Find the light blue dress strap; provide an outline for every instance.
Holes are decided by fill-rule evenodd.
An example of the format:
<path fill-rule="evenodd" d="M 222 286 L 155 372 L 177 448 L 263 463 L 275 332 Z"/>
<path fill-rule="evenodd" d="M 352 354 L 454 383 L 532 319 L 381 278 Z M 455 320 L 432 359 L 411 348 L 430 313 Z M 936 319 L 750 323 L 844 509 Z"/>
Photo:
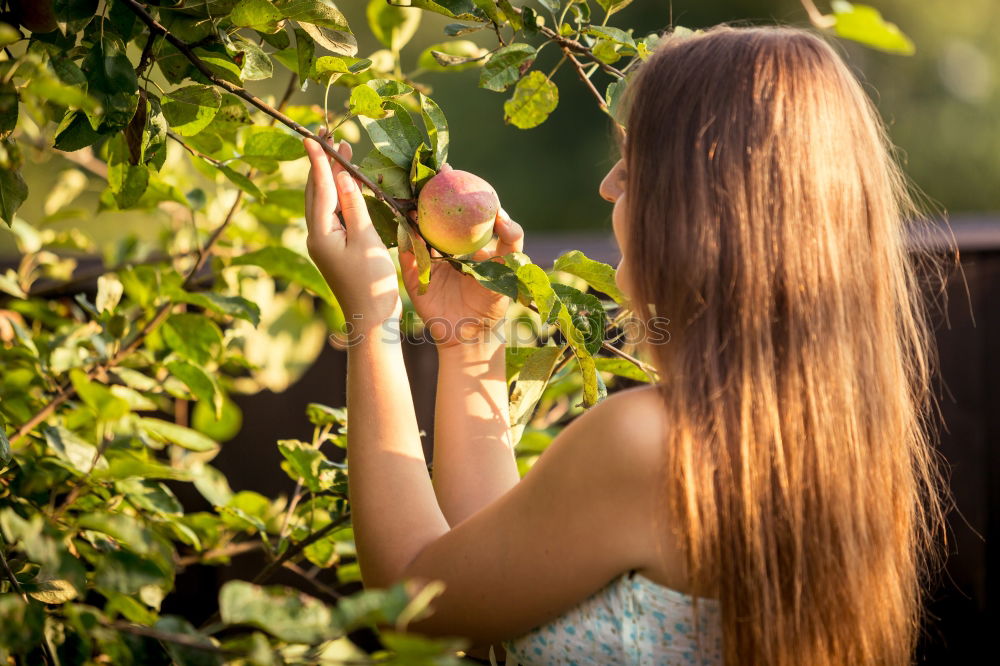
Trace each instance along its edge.
<path fill-rule="evenodd" d="M 621 595 L 621 606 L 623 610 L 622 625 L 622 642 L 623 652 L 627 659 L 627 663 L 637 665 L 641 663 L 642 655 L 642 648 L 639 640 L 640 632 L 639 619 L 642 603 L 636 597 L 640 590 L 640 586 L 633 578 L 636 570 L 631 570 L 624 575 L 618 587 Z"/>

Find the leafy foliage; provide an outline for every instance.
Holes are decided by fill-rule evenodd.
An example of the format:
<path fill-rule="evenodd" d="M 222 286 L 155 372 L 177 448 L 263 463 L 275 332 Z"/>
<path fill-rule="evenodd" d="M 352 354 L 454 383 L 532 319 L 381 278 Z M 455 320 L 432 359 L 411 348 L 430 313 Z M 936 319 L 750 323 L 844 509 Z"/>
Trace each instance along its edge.
<path fill-rule="evenodd" d="M 0 276 L 0 551 L 0 660 L 33 663 L 324 663 L 365 658 L 347 634 L 362 625 L 378 629 L 385 663 L 455 663 L 462 640 L 430 640 L 404 631 L 441 590 L 439 586 L 412 597 L 404 585 L 321 599 L 269 583 L 274 571 L 302 560 L 336 571 L 341 585 L 360 581 L 347 498 L 346 411 L 310 404 L 311 440 L 280 439 L 281 468 L 297 485 L 291 499 L 234 491 L 212 461 L 243 420 L 232 394 L 284 389 L 316 359 L 327 330 L 345 325 L 343 311 L 303 248 L 302 140 L 327 127 L 337 139 L 367 134 L 374 148 L 350 169 L 364 181 L 366 201 L 385 244 L 415 250 L 424 287 L 434 258 L 407 214 L 424 183 L 446 164 L 452 138 L 445 112 L 419 74 L 480 68 L 479 86 L 506 95 L 503 120 L 525 130 L 546 121 L 559 103 L 554 71 L 569 62 L 593 92 L 593 78 L 606 77 L 596 103 L 611 116 L 632 68 L 652 53 L 660 35 L 641 36 L 607 22 L 631 0 L 597 0 L 593 18 L 588 1 L 542 0 L 517 8 L 506 0 L 410 0 L 409 8 L 374 0 L 366 5 L 367 29 L 384 48 L 360 58 L 354 28 L 331 0 L 161 0 L 45 0 L 10 4 L 0 34 L 8 56 L 0 62 L 0 214 L 19 246 L 20 265 Z M 570 251 L 548 271 L 520 252 L 484 261 L 439 258 L 512 300 L 512 321 L 533 331 L 536 346 L 508 349 L 511 416 L 522 472 L 544 451 L 564 417 L 601 401 L 613 377 L 651 382 L 653 371 L 614 341 L 629 312 L 611 267 Z M 91 184 L 100 186 L 99 211 L 143 211 L 165 223 L 153 247 L 126 230 L 104 253 L 102 274 L 81 280 L 73 253 L 100 249 L 83 231 L 29 223 L 17 215 L 30 192 L 21 172 L 26 148 L 69 160 L 44 202 L 45 222 L 80 217 L 73 204 Z M 190 565 L 221 565 L 249 549 L 263 551 L 271 563 L 251 581 L 230 581 L 220 590 L 215 624 L 202 628 L 162 611 L 178 571 Z M 842 35 L 899 53 L 912 49 L 905 37 L 871 8 L 837 1 L 829 28 Z M 427 11 L 449 17 L 443 40 L 417 54 L 404 51 Z M 288 78 L 285 98 L 262 100 L 246 90 L 247 82 Z M 213 509 L 186 513 L 172 488 L 190 483 Z M 311 85 L 325 91 L 324 107 L 289 105 L 288 96 Z M 492 51 L 460 37 L 487 29 L 500 39 Z M 547 73 L 538 67 L 546 46 L 559 57 Z M 190 420 L 176 417 L 178 400 L 195 403 Z"/>

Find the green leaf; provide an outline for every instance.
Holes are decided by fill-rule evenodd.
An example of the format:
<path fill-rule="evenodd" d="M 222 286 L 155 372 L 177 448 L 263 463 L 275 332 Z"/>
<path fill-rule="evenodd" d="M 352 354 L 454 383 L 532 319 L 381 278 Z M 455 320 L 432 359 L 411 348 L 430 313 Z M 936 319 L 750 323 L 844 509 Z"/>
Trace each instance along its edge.
<path fill-rule="evenodd" d="M 610 26 L 600 26 L 592 25 L 587 28 L 586 32 L 590 35 L 601 37 L 612 42 L 629 47 L 634 50 L 637 46 L 634 40 L 626 31 Z"/>
<path fill-rule="evenodd" d="M 8 226 L 12 226 L 15 214 L 28 196 L 28 187 L 19 169 L 0 165 L 0 215 Z M 3 148 L 9 148 L 15 144 L 10 139 L 4 139 L 2 143 Z"/>
<path fill-rule="evenodd" d="M 584 406 L 590 408 L 602 400 L 607 396 L 607 389 L 604 382 L 596 368 L 595 360 L 591 355 L 580 353 L 575 353 L 583 379 L 583 388 Z"/>
<path fill-rule="evenodd" d="M 557 318 L 560 306 L 555 292 L 552 287 L 549 277 L 542 268 L 534 264 L 526 264 L 516 268 L 516 275 L 519 289 L 523 292 L 520 299 L 523 304 L 528 304 L 524 301 L 534 302 L 543 323 L 553 323 Z"/>
<path fill-rule="evenodd" d="M 217 418 L 221 418 L 223 394 L 214 378 L 199 366 L 182 360 L 176 360 L 167 362 L 166 366 L 170 373 L 185 383 L 197 399 L 213 406 Z"/>
<path fill-rule="evenodd" d="M 521 77 L 522 73 L 528 69 L 534 61 L 537 51 L 533 46 L 525 43 L 515 43 L 499 49 L 487 60 L 480 75 L 479 87 L 500 92 L 506 91 L 510 85 L 518 81 Z"/>
<path fill-rule="evenodd" d="M 382 99 L 374 89 L 363 84 L 352 89 L 349 101 L 349 112 L 353 115 L 377 119 L 384 117 L 389 113 L 382 108 Z"/>
<path fill-rule="evenodd" d="M 300 90 L 304 90 L 311 72 L 315 58 L 315 44 L 305 31 L 300 28 L 297 28 L 293 31 L 295 35 L 297 72 L 299 80 Z"/>
<path fill-rule="evenodd" d="M 604 341 L 605 328 L 607 321 L 607 314 L 598 298 L 569 286 L 555 283 L 551 285 L 563 307 L 558 314 L 561 331 L 569 338 L 573 337 L 570 341 L 577 350 L 582 346 L 591 355 L 596 354 Z M 579 334 L 579 338 L 575 337 L 569 329 L 569 323 Z"/>
<path fill-rule="evenodd" d="M 394 98 L 404 96 L 412 93 L 414 89 L 410 85 L 392 79 L 376 78 L 366 81 L 364 85 L 374 90 L 380 97 L 387 98 Z"/>
<path fill-rule="evenodd" d="M 221 95 L 215 87 L 198 85 L 189 85 L 166 94 L 167 99 L 161 106 L 163 114 L 173 131 L 182 136 L 190 136 L 196 134 L 209 125 L 221 106 Z"/>
<path fill-rule="evenodd" d="M 25 88 L 25 92 L 39 99 L 72 108 L 83 109 L 93 114 L 97 113 L 100 107 L 100 103 L 87 93 L 88 82 L 85 74 L 75 63 L 67 58 L 51 59 L 45 66 L 38 66 Z"/>
<path fill-rule="evenodd" d="M 431 168 L 428 163 L 433 161 L 433 155 L 432 151 L 426 144 L 422 143 L 414 156 L 409 175 L 410 184 L 414 191 L 419 191 L 427 181 L 437 173 L 435 169 Z"/>
<path fill-rule="evenodd" d="M 866 5 L 855 4 L 842 0 L 834 0 L 831 5 L 836 22 L 833 27 L 834 31 L 838 36 L 856 41 L 876 49 L 896 54 L 911 55 L 915 53 L 914 43 L 902 32 L 896 24 L 885 21 L 878 9 Z"/>
<path fill-rule="evenodd" d="M 409 0 L 408 5 L 414 7 L 422 9 L 446 16 L 450 18 L 457 18 L 465 20 L 473 20 L 478 21 L 482 19 L 473 13 L 475 8 L 471 0 Z"/>
<path fill-rule="evenodd" d="M 6 421 L 0 413 L 0 466 L 5 466 L 12 460 L 12 453 L 10 443 L 5 430 Z"/>
<path fill-rule="evenodd" d="M 518 281 L 516 273 L 503 263 L 490 260 L 482 261 L 466 261 L 460 262 L 463 271 L 471 275 L 482 285 L 491 290 L 514 299 L 518 297 Z"/>
<path fill-rule="evenodd" d="M 72 152 L 92 145 L 103 137 L 93 129 L 85 113 L 78 111 L 69 111 L 63 118 L 55 132 L 54 148 L 61 151 Z"/>
<path fill-rule="evenodd" d="M 237 34 L 226 49 L 239 67 L 239 78 L 246 81 L 253 80 L 262 80 L 270 78 L 273 74 L 273 64 L 271 59 L 259 45 Z"/>
<path fill-rule="evenodd" d="M 390 4 L 384 0 L 369 0 L 366 10 L 366 17 L 372 33 L 384 46 L 395 52 L 400 50 L 414 35 L 419 25 L 422 14 L 418 9 L 397 6 Z"/>
<path fill-rule="evenodd" d="M 510 425 L 512 429 L 512 439 L 515 443 L 519 440 L 524 428 L 530 420 L 535 407 L 566 348 L 565 346 L 547 346 L 538 348 L 532 351 L 520 369 L 510 396 Z"/>
<path fill-rule="evenodd" d="M 343 74 L 349 73 L 350 69 L 344 58 L 333 56 L 321 56 L 314 61 L 310 76 L 325 86 L 329 85 Z"/>
<path fill-rule="evenodd" d="M 22 34 L 15 28 L 8 23 L 0 23 L 0 48 L 6 47 L 24 38 Z"/>
<path fill-rule="evenodd" d="M 405 223 L 400 223 L 399 229 L 405 232 L 408 237 L 408 243 L 406 248 L 400 245 L 401 249 L 407 249 L 413 252 L 417 261 L 418 271 L 418 292 L 421 294 L 425 293 L 429 284 L 431 265 L 430 254 L 426 242 L 417 232 L 411 224 Z"/>
<path fill-rule="evenodd" d="M 191 468 L 192 480 L 193 484 L 206 500 L 214 506 L 225 506 L 232 499 L 233 493 L 225 475 L 217 469 L 206 464 L 197 464 Z"/>
<path fill-rule="evenodd" d="M 98 100 L 104 112 L 102 117 L 91 116 L 92 125 L 96 128 L 99 121 L 108 129 L 121 129 L 127 126 L 134 114 L 138 103 L 138 82 L 134 68 L 126 53 L 126 46 L 119 37 L 106 31 L 102 37 L 91 47 L 82 64 L 82 69 L 88 79 L 88 92 Z"/>
<path fill-rule="evenodd" d="M 534 71 L 519 81 L 516 87 L 514 96 L 504 104 L 505 122 L 521 129 L 530 129 L 544 122 L 558 104 L 558 90 L 555 84 L 549 80 L 540 71 Z"/>
<path fill-rule="evenodd" d="M 107 387 L 93 381 L 82 371 L 74 368 L 70 373 L 71 382 L 77 394 L 94 412 L 99 419 L 107 421 L 115 421 L 130 413 L 129 403 L 123 399 L 114 395 Z"/>
<path fill-rule="evenodd" d="M 583 279 L 592 288 L 609 296 L 618 304 L 623 304 L 626 299 L 615 282 L 615 269 L 607 264 L 590 259 L 581 252 L 575 250 L 558 257 L 553 266 L 553 271 L 560 271 L 569 273 Z"/>
<path fill-rule="evenodd" d="M 305 156 L 305 151 L 301 138 L 281 129 L 268 127 L 253 127 L 246 137 L 243 150 L 244 155 L 252 157 L 260 157 L 283 161 L 295 160 Z"/>
<path fill-rule="evenodd" d="M 605 10 L 606 15 L 610 15 L 622 9 L 631 4 L 632 0 L 597 0 L 597 4 L 603 9 Z"/>
<path fill-rule="evenodd" d="M 431 165 L 435 170 L 440 170 L 447 160 L 450 140 L 448 125 L 445 115 L 436 102 L 420 92 L 419 98 L 423 123 L 431 143 L 433 154 Z"/>
<path fill-rule="evenodd" d="M 190 292 L 177 288 L 168 292 L 168 296 L 175 301 L 191 304 L 221 314 L 243 319 L 257 327 L 260 317 L 260 310 L 258 305 L 247 299 L 239 296 L 228 296 L 213 292 Z"/>
<path fill-rule="evenodd" d="M 11 81 L 0 81 L 0 136 L 5 136 L 12 132 L 15 128 L 17 123 L 20 102 L 17 90 Z M 6 24 L 0 23 L 0 28 Z"/>
<path fill-rule="evenodd" d="M 174 423 L 147 417 L 137 417 L 137 424 L 147 433 L 153 435 L 159 439 L 179 446 L 190 451 L 201 452 L 213 451 L 218 449 L 218 443 L 205 435 L 192 429 Z"/>
<path fill-rule="evenodd" d="M 608 112 L 613 118 L 617 117 L 618 106 L 627 82 L 623 79 L 618 79 L 609 84 L 605 93 L 605 100 L 608 107 Z"/>
<path fill-rule="evenodd" d="M 397 165 L 387 157 L 376 150 L 372 150 L 359 164 L 359 170 L 382 188 L 386 193 L 395 198 L 405 199 L 413 196 L 409 181 L 409 171 Z"/>
<path fill-rule="evenodd" d="M 515 9 L 512 5 L 509 0 L 499 0 L 500 7 L 505 17 L 515 31 L 521 30 L 523 27 L 522 17 Z"/>
<path fill-rule="evenodd" d="M 358 49 L 357 42 L 353 35 L 348 32 L 326 28 L 321 26 L 302 23 L 301 27 L 314 41 L 318 45 L 336 54 L 346 56 L 356 56 Z"/>
<path fill-rule="evenodd" d="M 262 32 L 271 33 L 277 31 L 279 22 L 284 18 L 282 13 L 268 0 L 240 0 L 232 10 L 229 17 L 233 24 L 239 27 L 248 27 Z"/>
<path fill-rule="evenodd" d="M 46 604 L 61 604 L 78 597 L 78 592 L 70 581 L 63 579 L 48 579 L 40 577 L 27 584 L 23 585 L 24 590 L 33 598 Z"/>
<path fill-rule="evenodd" d="M 423 141 L 421 133 L 414 123 L 408 111 L 396 102 L 386 100 L 383 107 L 393 112 L 391 116 L 377 120 L 363 117 L 359 119 L 376 149 L 398 166 L 408 171 L 415 153 Z"/>
<path fill-rule="evenodd" d="M 322 427 L 329 425 L 346 426 L 348 417 L 346 408 L 336 408 L 318 403 L 308 403 L 306 413 L 307 418 L 311 424 Z"/>
<path fill-rule="evenodd" d="M 279 440 L 277 444 L 280 452 L 288 463 L 293 480 L 302 480 L 305 486 L 312 492 L 320 492 L 330 487 L 334 481 L 337 465 L 328 460 L 323 453 L 316 448 L 298 440 Z"/>
<path fill-rule="evenodd" d="M 111 591 L 121 594 L 130 595 L 137 594 L 143 588 L 147 586 L 161 586 L 168 583 L 167 577 L 162 569 L 152 562 L 147 560 L 132 552 L 118 550 L 103 554 L 98 562 L 94 575 L 94 584 L 97 588 Z"/>
<path fill-rule="evenodd" d="M 627 379 L 650 383 L 652 380 L 644 370 L 628 360 L 621 358 L 613 358 L 599 357 L 595 359 L 597 371 L 608 372 Z"/>
<path fill-rule="evenodd" d="M 316 644 L 339 635 L 339 628 L 329 608 L 318 600 L 282 587 L 261 587 L 242 581 L 234 580 L 224 584 L 219 595 L 219 610 L 223 622 L 229 625 L 250 625 L 261 629 L 282 640 L 292 643 Z"/>
<path fill-rule="evenodd" d="M 489 26 L 488 24 L 482 23 L 477 24 L 455 23 L 449 23 L 444 28 L 444 32 L 449 36 L 458 36 L 481 30 Z"/>
<path fill-rule="evenodd" d="M 334 30 L 350 33 L 350 29 L 347 19 L 337 8 L 332 0 L 275 0 L 274 4 L 284 17 L 300 22 Z"/>
<path fill-rule="evenodd" d="M 223 335 L 217 324 L 204 315 L 192 313 L 177 313 L 170 316 L 162 326 L 161 333 L 166 344 L 182 357 L 200 365 L 205 365 L 216 359 L 222 350 L 223 342 Z"/>
<path fill-rule="evenodd" d="M 136 206 L 147 189 L 150 178 L 150 169 L 144 165 L 136 165 L 123 162 L 109 164 L 108 173 L 108 188 L 113 193 L 115 201 L 119 209 L 127 209 Z"/>
<path fill-rule="evenodd" d="M 426 48 L 418 57 L 417 64 L 419 68 L 427 71 L 448 72 L 455 72 L 477 67 L 482 67 L 489 51 L 468 40 L 451 40 L 451 41 L 434 44 Z"/>
<path fill-rule="evenodd" d="M 225 165 L 221 165 L 217 167 L 229 181 L 236 185 L 239 189 L 255 198 L 259 201 L 263 201 L 266 197 L 257 186 L 248 176 L 233 169 Z"/>
<path fill-rule="evenodd" d="M 173 554 L 169 543 L 134 517 L 119 513 L 110 513 L 97 510 L 79 514 L 78 523 L 79 528 L 94 530 L 110 536 L 134 553 L 145 558 L 163 572 L 169 574 L 173 573 Z"/>
<path fill-rule="evenodd" d="M 555 14 L 559 12 L 561 8 L 562 0 L 538 0 L 541 5 L 547 9 L 550 13 Z"/>
<path fill-rule="evenodd" d="M 367 209 L 371 218 L 373 224 L 383 243 L 387 248 L 397 245 L 397 229 L 398 225 L 394 211 L 389 205 L 373 196 L 366 194 L 364 196 Z M 338 329 L 342 327 L 337 326 Z"/>
<path fill-rule="evenodd" d="M 494 24 L 502 24 L 505 22 L 505 18 L 497 5 L 496 0 L 473 0 L 473 2 Z"/>
<path fill-rule="evenodd" d="M 272 277 L 285 279 L 305 287 L 331 305 L 336 302 L 328 284 L 311 260 L 287 248 L 281 247 L 268 247 L 237 257 L 232 261 L 232 265 L 252 265 L 261 267 Z"/>
<path fill-rule="evenodd" d="M 195 402 L 192 418 L 192 426 L 198 431 L 219 442 L 225 442 L 235 437 L 239 432 L 242 426 L 243 418 L 242 412 L 238 405 L 222 393 L 221 414 L 217 412 L 206 402 Z"/>
<path fill-rule="evenodd" d="M 12 593 L 0 594 L 0 615 L 4 620 L 0 625 L 0 644 L 5 654 L 26 655 L 42 643 L 46 612 L 42 604 L 30 602 L 26 603 L 19 595 Z"/>
<path fill-rule="evenodd" d="M 93 466 L 93 470 L 108 469 L 108 462 L 104 456 L 98 456 L 94 463 L 97 450 L 95 445 L 85 440 L 61 425 L 56 426 L 44 425 L 42 429 L 47 445 L 64 461 L 73 469 L 85 475 Z"/>

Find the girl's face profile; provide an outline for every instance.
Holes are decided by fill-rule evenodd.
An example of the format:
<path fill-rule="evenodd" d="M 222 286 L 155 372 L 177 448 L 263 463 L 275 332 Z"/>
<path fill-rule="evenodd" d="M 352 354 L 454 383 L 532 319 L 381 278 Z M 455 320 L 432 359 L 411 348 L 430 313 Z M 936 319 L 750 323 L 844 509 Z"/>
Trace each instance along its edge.
<path fill-rule="evenodd" d="M 600 184 L 599 193 L 606 200 L 614 204 L 612 215 L 612 224 L 615 237 L 623 258 L 619 264 L 616 277 L 616 283 L 623 293 L 628 294 L 624 263 L 626 230 L 626 215 L 625 202 L 626 180 L 626 164 L 624 159 L 619 159 L 612 167 Z"/>

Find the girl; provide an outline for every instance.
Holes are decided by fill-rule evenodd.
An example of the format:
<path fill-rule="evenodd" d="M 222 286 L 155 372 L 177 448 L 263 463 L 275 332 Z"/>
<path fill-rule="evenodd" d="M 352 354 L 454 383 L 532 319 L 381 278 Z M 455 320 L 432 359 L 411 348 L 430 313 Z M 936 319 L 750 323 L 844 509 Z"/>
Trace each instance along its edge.
<path fill-rule="evenodd" d="M 661 377 L 657 384 L 618 392 L 568 425 L 520 482 L 509 437 L 503 345 L 488 334 L 508 302 L 445 265 L 436 264 L 427 294 L 417 294 L 414 256 L 401 255 L 403 279 L 419 315 L 435 320 L 439 361 L 433 482 L 428 477 L 397 334 L 400 301 L 394 264 L 371 224 L 357 183 L 307 141 L 312 168 L 307 196 L 310 253 L 356 327 L 348 365 L 350 495 L 359 560 L 365 585 L 380 588 L 404 579 L 445 581 L 430 617 L 410 625 L 417 633 L 468 636 L 477 647 L 500 642 L 523 664 L 909 664 L 919 635 L 922 600 L 943 528 L 941 485 L 929 434 L 931 340 L 905 241 L 904 219 L 915 213 L 881 125 L 860 85 L 828 44 L 795 28 L 719 28 L 689 38 L 666 38 L 629 84 L 623 156 L 603 180 L 599 193 L 613 205 L 613 228 L 623 256 L 617 279 L 640 318 L 666 317 L 672 322 L 669 342 L 645 346 Z M 521 229 L 502 212 L 496 222 L 497 255 L 521 248 Z"/>

